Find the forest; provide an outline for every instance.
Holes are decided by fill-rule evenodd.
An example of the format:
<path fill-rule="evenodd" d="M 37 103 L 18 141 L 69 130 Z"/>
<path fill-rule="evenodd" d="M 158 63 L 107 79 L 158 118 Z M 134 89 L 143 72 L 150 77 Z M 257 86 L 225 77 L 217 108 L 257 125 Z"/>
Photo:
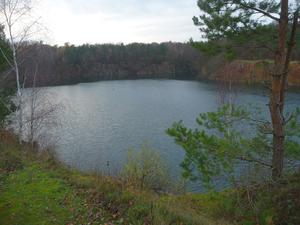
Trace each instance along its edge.
<path fill-rule="evenodd" d="M 47 45 L 40 43 L 33 43 L 27 44 L 23 51 L 26 52 L 26 57 L 20 69 L 35 70 L 34 64 L 38 64 L 37 71 L 38 75 L 36 81 L 38 86 L 55 85 L 72 84 L 105 80 L 130 79 L 153 78 L 176 79 L 195 79 L 201 71 L 201 65 L 204 61 L 204 56 L 191 46 L 189 44 L 168 42 L 170 43 L 154 43 L 150 44 L 134 43 L 126 45 L 122 44 L 112 44 L 90 45 L 88 44 L 77 46 L 66 44 L 60 47 Z M 26 82 L 26 86 L 31 86 L 33 78 L 29 76 Z"/>

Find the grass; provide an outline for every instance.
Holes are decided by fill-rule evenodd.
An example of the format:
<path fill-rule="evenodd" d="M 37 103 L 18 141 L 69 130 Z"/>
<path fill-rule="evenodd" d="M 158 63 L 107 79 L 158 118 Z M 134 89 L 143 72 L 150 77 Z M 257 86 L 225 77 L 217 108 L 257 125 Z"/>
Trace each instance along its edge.
<path fill-rule="evenodd" d="M 7 177 L 4 181 L 5 186 L 1 187 L 0 204 L 0 224 L 7 225 L 16 224 L 20 225 L 31 224 L 55 224 L 59 222 L 61 224 L 66 224 L 70 221 L 76 220 L 76 214 L 82 210 L 81 205 L 82 199 L 76 195 L 75 191 L 71 187 L 66 184 L 64 180 L 58 178 L 50 172 L 42 170 L 39 165 L 34 164 L 29 166 L 25 166 L 22 170 L 18 171 L 7 176 Z"/>
<path fill-rule="evenodd" d="M 213 192 L 205 194 L 193 194 L 173 195 L 169 194 L 159 195 L 149 190 L 142 190 L 126 184 L 115 178 L 82 173 L 68 168 L 56 161 L 52 154 L 46 152 L 40 153 L 30 150 L 24 145 L 20 146 L 14 141 L 4 142 L 0 134 L 0 225 L 81 224 L 100 224 L 165 225 L 171 224 L 186 225 L 239 225 L 273 225 L 277 224 L 300 225 L 300 217 L 298 213 L 300 209 L 300 178 L 299 174 L 282 181 L 274 187 L 266 184 L 262 184 L 254 187 L 226 190 L 222 192 Z"/>

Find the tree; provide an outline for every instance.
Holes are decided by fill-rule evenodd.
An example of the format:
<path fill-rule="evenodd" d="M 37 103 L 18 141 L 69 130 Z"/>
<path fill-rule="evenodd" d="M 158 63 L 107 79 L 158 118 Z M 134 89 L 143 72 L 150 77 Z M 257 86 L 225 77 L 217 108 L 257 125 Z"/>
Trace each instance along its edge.
<path fill-rule="evenodd" d="M 7 87 L 2 87 L 4 88 L 0 88 L 0 128 L 4 128 L 7 121 L 6 122 L 7 116 L 8 116 L 12 113 L 13 113 L 15 108 L 12 99 L 11 101 L 11 97 L 14 93 L 14 89 Z"/>
<path fill-rule="evenodd" d="M 206 185 L 211 186 L 214 177 L 223 174 L 234 176 L 237 164 L 241 166 L 246 164 L 251 166 L 254 164 L 263 171 L 272 169 L 272 130 L 271 123 L 265 119 L 260 109 L 252 106 L 248 109 L 235 105 L 225 104 L 215 112 L 201 113 L 197 119 L 198 129 L 192 129 L 186 128 L 182 122 L 174 123 L 173 127 L 167 130 L 168 134 L 175 138 L 176 143 L 184 149 L 186 154 L 183 162 L 181 165 L 184 171 L 183 176 L 192 180 L 200 180 Z M 286 123 L 286 136 L 284 144 L 285 152 L 285 157 L 288 162 L 289 167 L 293 169 L 297 160 L 300 160 L 300 108 L 294 112 L 294 116 Z"/>
<path fill-rule="evenodd" d="M 26 86 L 31 88 L 24 89 L 22 95 L 23 119 L 23 139 L 32 145 L 33 148 L 39 145 L 39 149 L 43 149 L 47 148 L 51 145 L 55 144 L 56 138 L 58 138 L 55 134 L 54 130 L 60 125 L 58 114 L 62 112 L 63 108 L 63 104 L 59 102 L 54 102 L 51 100 L 57 98 L 56 94 L 52 92 L 48 89 L 39 87 L 39 83 L 43 77 L 43 69 L 45 69 L 45 65 L 42 58 L 50 58 L 50 56 L 41 43 L 32 43 L 29 45 L 24 47 L 26 51 L 26 57 L 23 57 L 22 64 L 20 70 L 26 79 Z"/>
<path fill-rule="evenodd" d="M 30 143 L 34 147 L 38 144 L 41 149 L 44 149 L 54 144 L 56 137 L 54 132 L 60 124 L 58 114 L 63 111 L 63 107 L 61 103 L 55 103 L 50 100 L 56 98 L 56 95 L 46 89 L 40 88 L 34 86 L 26 91 L 24 94 L 23 102 L 24 116 L 24 139 Z"/>
<path fill-rule="evenodd" d="M 11 97 L 14 93 L 14 89 L 11 84 L 11 83 L 8 79 L 8 71 L 9 66 L 6 61 L 4 57 L 0 57 L 0 128 L 4 128 L 7 116 L 13 112 L 14 110 L 14 105 L 11 99 Z M 11 52 L 4 32 L 4 28 L 2 25 L 0 28 L 0 48 L 4 53 L 4 54 L 10 58 L 11 58 Z"/>
<path fill-rule="evenodd" d="M 11 68 L 15 76 L 16 84 L 16 89 L 17 93 L 16 95 L 17 101 L 16 105 L 18 110 L 18 125 L 19 141 L 21 142 L 23 135 L 23 90 L 25 81 L 25 77 L 20 75 L 20 65 L 22 61 L 21 52 L 24 42 L 34 33 L 33 28 L 37 23 L 37 21 L 32 19 L 30 15 L 31 9 L 31 0 L 0 0 L 0 15 L 3 22 L 1 25 L 5 27 L 6 29 L 9 45 L 12 53 L 12 57 L 9 57 L 5 52 L 0 46 L 1 53 L 4 58 L 8 64 Z"/>
<path fill-rule="evenodd" d="M 295 44 L 295 39 L 299 15 L 299 8 L 298 4 L 289 4 L 289 0 L 283 0 L 279 1 L 273 0 L 263 0 L 259 1 L 249 0 L 227 0 L 223 1 L 217 0 L 198 0 L 198 7 L 204 12 L 199 18 L 194 17 L 195 24 L 200 26 L 200 30 L 204 33 L 206 38 L 210 41 L 214 41 L 224 39 L 236 44 L 240 44 L 246 41 L 256 34 L 258 30 L 263 30 L 266 26 L 264 25 L 270 21 L 277 24 L 278 30 L 276 39 L 277 43 L 277 47 L 273 50 L 274 54 L 274 63 L 273 68 L 269 71 L 272 76 L 272 80 L 269 107 L 272 124 L 273 140 L 272 169 L 272 175 L 275 180 L 282 175 L 284 160 L 284 154 L 285 128 L 287 121 L 284 114 L 285 98 L 286 93 L 288 72 L 292 51 Z M 264 43 L 265 40 L 261 40 L 262 48 L 270 48 L 269 43 Z M 288 34 L 289 28 L 291 29 L 289 39 Z M 273 38 L 271 35 L 269 39 Z"/>

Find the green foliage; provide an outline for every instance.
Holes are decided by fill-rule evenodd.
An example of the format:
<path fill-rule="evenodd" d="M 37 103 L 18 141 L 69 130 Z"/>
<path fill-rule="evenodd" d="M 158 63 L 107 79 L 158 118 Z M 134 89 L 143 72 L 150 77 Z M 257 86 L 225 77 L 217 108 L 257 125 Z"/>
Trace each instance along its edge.
<path fill-rule="evenodd" d="M 215 42 L 211 41 L 203 42 L 194 42 L 191 38 L 190 43 L 193 47 L 200 50 L 201 51 L 206 53 L 207 55 L 214 56 L 222 52 L 222 47 Z"/>
<path fill-rule="evenodd" d="M 141 189 L 149 189 L 157 191 L 165 191 L 169 189 L 171 185 L 169 174 L 167 168 L 165 164 L 161 158 L 158 152 L 154 150 L 149 148 L 147 145 L 143 145 L 137 153 L 135 150 L 129 150 L 128 154 L 127 163 L 123 169 L 122 176 L 125 180 L 129 184 Z"/>
<path fill-rule="evenodd" d="M 278 13 L 280 8 L 280 4 L 275 0 L 267 0 L 255 1 L 253 0 L 245 2 L 244 1 L 228 0 L 223 1 L 219 0 L 198 0 L 198 6 L 203 13 L 198 17 L 193 18 L 195 25 L 200 26 L 200 30 L 204 33 L 206 38 L 209 40 L 219 40 L 223 38 L 237 41 L 242 42 L 247 41 L 246 35 L 250 32 L 255 31 L 262 26 L 263 19 L 257 18 L 256 14 L 259 13 L 254 8 L 265 11 L 267 13 Z"/>
<path fill-rule="evenodd" d="M 272 152 L 272 135 L 270 122 L 258 117 L 261 114 L 251 106 L 252 112 L 241 107 L 233 105 L 224 105 L 215 112 L 201 113 L 197 119 L 198 128 L 194 129 L 190 129 L 184 126 L 183 121 L 174 123 L 172 127 L 167 130 L 168 134 L 175 139 L 175 142 L 183 148 L 185 152 L 185 158 L 181 165 L 183 169 L 183 176 L 192 180 L 200 180 L 210 188 L 214 177 L 224 174 L 229 174 L 233 175 L 233 170 L 239 161 L 243 161 L 270 168 L 271 164 L 270 160 Z M 297 109 L 292 118 L 287 124 L 286 129 L 287 137 L 285 142 L 286 152 L 286 158 L 292 160 L 297 160 L 300 154 L 300 143 L 299 138 L 300 130 L 299 109 Z"/>
<path fill-rule="evenodd" d="M 12 113 L 15 109 L 15 106 L 11 98 L 14 92 L 13 89 L 4 88 L 2 91 L 0 88 L 0 127 L 3 127 L 5 123 L 7 116 Z"/>
<path fill-rule="evenodd" d="M 243 52 L 248 52 L 247 56 L 252 55 L 266 58 L 265 54 L 272 57 L 273 49 L 276 49 L 277 29 L 275 24 L 271 22 L 278 15 L 280 7 L 279 1 L 275 0 L 245 1 L 227 0 L 223 1 L 219 0 L 198 0 L 198 7 L 200 8 L 201 12 L 200 16 L 193 18 L 194 24 L 199 27 L 200 31 L 204 34 L 203 37 L 208 40 L 209 46 L 218 46 L 211 48 L 219 50 L 216 53 L 224 52 L 226 58 L 230 60 L 239 55 L 239 57 L 244 57 L 245 53 Z M 267 15 L 273 16 L 274 18 L 270 19 Z M 250 48 L 255 49 L 252 54 Z"/>
<path fill-rule="evenodd" d="M 4 76 L 4 72 L 8 69 L 9 66 L 7 60 L 11 60 L 12 56 L 11 50 L 5 36 L 4 32 L 4 28 L 1 24 L 0 27 L 0 50 L 1 48 L 0 55 L 0 127 L 3 127 L 6 117 L 14 110 L 14 106 L 10 98 L 14 93 L 14 89 L 11 88 L 7 83 L 8 83 L 3 76 Z"/>
<path fill-rule="evenodd" d="M 0 25 L 0 50 L 1 48 L 0 55 L 0 72 L 1 72 L 5 71 L 8 67 L 9 66 L 7 60 L 11 60 L 12 58 L 12 52 L 9 45 L 7 40 L 5 36 L 4 30 L 4 26 L 2 25 Z"/>
<path fill-rule="evenodd" d="M 286 116 L 286 118 L 290 118 L 287 120 L 289 120 L 286 125 L 286 132 L 285 147 L 285 151 L 286 157 L 289 157 L 295 160 L 300 160 L 300 148 L 299 144 L 300 140 L 300 108 L 297 108 L 291 115 L 290 113 L 290 117 Z"/>

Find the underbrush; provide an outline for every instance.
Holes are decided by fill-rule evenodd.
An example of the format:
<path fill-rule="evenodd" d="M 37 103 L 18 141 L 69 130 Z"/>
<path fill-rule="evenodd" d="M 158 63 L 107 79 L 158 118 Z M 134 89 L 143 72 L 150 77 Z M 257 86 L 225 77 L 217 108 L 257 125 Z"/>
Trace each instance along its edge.
<path fill-rule="evenodd" d="M 129 165 L 126 179 L 108 177 L 83 173 L 69 168 L 58 162 L 52 151 L 43 151 L 32 149 L 24 143 L 20 146 L 13 136 L 6 137 L 0 136 L 0 224 L 16 224 L 20 225 L 49 224 L 130 224 L 137 225 L 144 224 L 163 225 L 167 224 L 214 225 L 232 225 L 236 224 L 247 225 L 300 225 L 300 173 L 281 180 L 275 184 L 262 184 L 216 192 L 212 192 L 204 194 L 187 194 L 177 195 L 157 193 L 153 185 L 157 180 L 151 176 L 146 179 L 144 175 L 149 172 L 149 166 L 146 162 L 143 167 L 145 173 L 140 173 L 140 165 L 134 163 Z M 155 175 L 166 174 L 163 172 L 159 172 Z M 157 166 L 163 171 L 158 162 Z"/>
<path fill-rule="evenodd" d="M 235 224 L 248 225 L 300 225 L 300 174 L 298 173 L 282 179 L 275 183 L 269 183 L 257 184 L 250 186 L 233 189 L 225 190 L 221 192 L 213 192 L 205 194 L 190 194 L 177 197 L 184 202 L 184 201 L 197 211 L 205 214 L 213 218 L 223 218 L 227 221 L 231 221 Z"/>

